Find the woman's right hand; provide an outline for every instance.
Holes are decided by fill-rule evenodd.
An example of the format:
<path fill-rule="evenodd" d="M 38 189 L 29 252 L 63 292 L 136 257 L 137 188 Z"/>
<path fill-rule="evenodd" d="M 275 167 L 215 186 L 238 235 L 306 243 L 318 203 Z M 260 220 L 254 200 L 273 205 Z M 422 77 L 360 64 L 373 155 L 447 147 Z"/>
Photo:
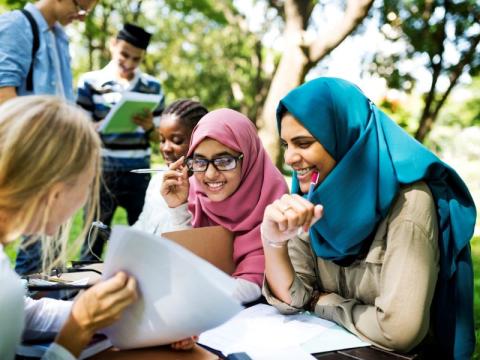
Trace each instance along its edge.
<path fill-rule="evenodd" d="M 137 300 L 138 296 L 136 288 L 136 281 L 133 277 L 127 276 L 124 272 L 120 272 L 111 278 L 100 282 L 78 296 L 72 307 L 71 315 L 83 329 L 94 333 L 100 329 L 107 327 L 119 319 L 125 308 Z"/>
<path fill-rule="evenodd" d="M 317 221 L 323 216 L 323 207 L 320 205 L 316 205 L 296 194 L 286 194 L 266 207 L 263 220 L 261 226 L 261 230 L 262 240 L 264 244 L 281 244 L 297 235 L 299 229 L 306 231 Z"/>
<path fill-rule="evenodd" d="M 72 309 L 69 317 L 57 336 L 55 341 L 71 352 L 74 356 L 78 356 L 94 334 L 99 330 L 112 324 L 119 319 L 126 308 L 137 300 L 138 296 L 136 286 L 136 280 L 123 272 L 120 272 L 111 278 L 98 283 L 79 295 L 72 305 Z"/>
<path fill-rule="evenodd" d="M 168 206 L 171 208 L 177 207 L 187 202 L 189 190 L 188 171 L 187 167 L 184 164 L 184 158 L 183 156 L 169 166 L 169 170 L 164 173 L 163 181 L 160 192 Z"/>

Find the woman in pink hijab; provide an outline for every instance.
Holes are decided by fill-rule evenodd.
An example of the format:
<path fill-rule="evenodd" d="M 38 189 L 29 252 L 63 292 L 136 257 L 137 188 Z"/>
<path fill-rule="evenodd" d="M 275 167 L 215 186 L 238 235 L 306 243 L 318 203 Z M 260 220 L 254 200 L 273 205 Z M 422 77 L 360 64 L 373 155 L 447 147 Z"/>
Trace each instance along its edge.
<path fill-rule="evenodd" d="M 210 112 L 202 118 L 193 131 L 187 159 L 180 159 L 171 165 L 169 171 L 165 173 L 161 191 L 167 203 L 172 210 L 173 219 L 180 226 L 190 223 L 194 227 L 220 225 L 234 233 L 234 249 L 233 258 L 236 268 L 232 276 L 237 279 L 236 299 L 244 303 L 255 300 L 260 296 L 265 265 L 260 233 L 260 228 L 265 208 L 288 191 L 285 180 L 268 156 L 251 121 L 240 113 L 230 109 L 221 109 Z M 187 171 L 193 172 L 193 176 L 188 179 Z"/>

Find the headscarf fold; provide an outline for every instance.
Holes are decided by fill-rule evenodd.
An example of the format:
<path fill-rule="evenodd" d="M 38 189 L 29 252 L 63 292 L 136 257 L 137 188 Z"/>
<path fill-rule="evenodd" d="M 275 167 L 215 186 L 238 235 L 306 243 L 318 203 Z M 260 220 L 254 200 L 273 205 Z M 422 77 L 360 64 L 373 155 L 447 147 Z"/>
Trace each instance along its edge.
<path fill-rule="evenodd" d="M 226 199 L 219 202 L 211 201 L 202 190 L 194 175 L 190 178 L 189 209 L 193 216 L 193 227 L 199 227 L 213 225 L 220 225 L 234 233 L 234 251 L 233 258 L 236 268 L 233 276 L 243 278 L 261 286 L 265 267 L 263 249 L 260 236 L 260 226 L 266 206 L 289 191 L 282 175 L 270 160 L 257 134 L 253 123 L 245 116 L 231 109 L 220 109 L 211 112 L 204 116 L 193 130 L 188 156 L 192 155 L 200 142 L 207 138 L 213 139 L 234 150 L 243 154 L 241 173 L 241 181 L 236 191 Z"/>
<path fill-rule="evenodd" d="M 313 250 L 317 256 L 334 261 L 341 261 L 353 256 L 358 256 L 381 220 L 385 218 L 397 195 L 400 185 L 423 181 L 427 183 L 432 193 L 437 212 L 439 230 L 440 270 L 432 307 L 432 322 L 439 345 L 446 356 L 458 359 L 469 359 L 474 351 L 475 339 L 473 316 L 473 272 L 469 242 L 472 237 L 476 218 L 476 208 L 467 187 L 455 171 L 409 135 L 377 107 L 354 85 L 345 80 L 334 78 L 318 78 L 293 90 L 282 99 L 277 109 L 277 122 L 280 130 L 281 119 L 288 111 L 320 142 L 338 164 L 313 193 L 312 202 L 323 205 L 325 210 L 324 217 L 311 228 L 310 235 Z M 292 186 L 292 192 L 301 193 L 295 175 Z"/>

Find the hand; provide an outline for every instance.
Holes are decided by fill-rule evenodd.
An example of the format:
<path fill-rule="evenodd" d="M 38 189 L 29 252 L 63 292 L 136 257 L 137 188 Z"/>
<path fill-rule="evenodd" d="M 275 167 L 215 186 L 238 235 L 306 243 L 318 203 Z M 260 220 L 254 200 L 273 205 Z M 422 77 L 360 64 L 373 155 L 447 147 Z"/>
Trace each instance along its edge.
<path fill-rule="evenodd" d="M 323 207 L 320 205 L 315 205 L 297 194 L 291 195 L 285 194 L 278 200 L 266 207 L 261 227 L 262 240 L 264 244 L 281 244 L 295 236 L 300 228 L 306 231 L 317 221 L 323 216 Z"/>
<path fill-rule="evenodd" d="M 101 329 L 110 325 L 119 319 L 125 308 L 137 300 L 138 296 L 136 289 L 136 280 L 121 271 L 111 278 L 100 282 L 81 294 L 74 303 L 72 307 L 71 316 L 81 329 L 92 334 Z"/>
<path fill-rule="evenodd" d="M 137 299 L 136 282 L 134 278 L 127 276 L 124 272 L 119 272 L 113 277 L 107 280 L 100 282 L 78 296 L 72 307 L 71 313 L 59 332 L 56 337 L 55 341 L 69 351 L 77 358 L 96 331 L 109 325 L 119 319 L 123 310 Z"/>
<path fill-rule="evenodd" d="M 171 344 L 171 347 L 176 350 L 191 350 L 195 345 L 196 341 L 198 341 L 199 336 L 193 336 L 189 338 L 188 338 L 175 342 Z"/>
<path fill-rule="evenodd" d="M 145 131 L 147 131 L 153 128 L 154 127 L 153 118 L 153 113 L 147 110 L 146 109 L 143 113 L 137 114 L 133 116 L 132 121 L 139 126 Z"/>
<path fill-rule="evenodd" d="M 179 159 L 170 165 L 168 171 L 164 173 L 163 181 L 160 192 L 169 207 L 174 208 L 179 206 L 187 202 L 189 190 L 188 171 L 187 167 L 183 164 L 184 160 L 183 156 Z"/>

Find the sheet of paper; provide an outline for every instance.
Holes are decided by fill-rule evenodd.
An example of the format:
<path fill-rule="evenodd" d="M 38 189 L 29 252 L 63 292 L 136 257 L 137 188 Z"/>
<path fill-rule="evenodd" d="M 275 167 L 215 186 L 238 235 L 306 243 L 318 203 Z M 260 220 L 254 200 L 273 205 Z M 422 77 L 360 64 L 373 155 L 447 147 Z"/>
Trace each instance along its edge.
<path fill-rule="evenodd" d="M 345 348 L 364 346 L 370 346 L 334 323 L 308 314 L 282 315 L 274 307 L 264 304 L 260 304 L 244 310 L 224 324 L 200 335 L 199 343 L 221 351 L 224 355 L 236 352 L 245 352 L 251 356 L 255 354 L 260 358 L 265 354 L 271 353 L 284 349 L 285 351 L 300 348 L 307 354 Z"/>
<path fill-rule="evenodd" d="M 236 352 L 263 351 L 273 351 L 279 348 L 295 347 L 306 341 L 323 333 L 335 324 L 306 314 L 301 314 L 286 316 L 279 313 L 274 307 L 264 304 L 260 304 L 244 310 L 229 321 L 219 327 L 201 334 L 199 342 L 210 347 L 222 351 L 225 355 Z"/>
<path fill-rule="evenodd" d="M 235 287 L 235 281 L 230 277 L 204 260 L 196 256 L 179 245 L 157 236 L 124 226 L 115 226 L 113 230 L 106 256 L 103 278 L 107 278 L 122 270 L 132 275 L 137 279 L 140 296 L 139 301 L 126 310 L 121 320 L 105 331 L 115 346 L 122 349 L 161 345 L 167 344 L 202 332 L 220 325 L 243 309 L 241 305 L 231 297 Z"/>
<path fill-rule="evenodd" d="M 350 348 L 371 346 L 371 344 L 363 341 L 356 336 L 347 331 L 341 327 L 337 325 L 329 329 L 329 331 L 324 333 L 309 340 L 300 346 L 309 353 L 317 353 L 338 350 Z"/>

